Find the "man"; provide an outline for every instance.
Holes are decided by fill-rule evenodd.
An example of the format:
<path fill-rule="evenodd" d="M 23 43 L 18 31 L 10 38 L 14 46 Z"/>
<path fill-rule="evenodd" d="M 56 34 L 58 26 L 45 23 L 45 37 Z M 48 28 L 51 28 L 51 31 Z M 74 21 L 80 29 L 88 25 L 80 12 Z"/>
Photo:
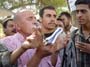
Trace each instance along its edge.
<path fill-rule="evenodd" d="M 57 17 L 55 8 L 51 6 L 48 6 L 42 9 L 41 10 L 39 14 L 41 18 L 42 32 L 43 30 L 44 36 L 45 38 L 49 37 L 54 33 L 57 28 L 56 21 L 57 23 L 56 15 Z M 61 62 L 60 58 L 58 54 L 59 52 L 55 53 L 54 52 L 51 56 L 51 58 L 46 57 L 49 59 L 50 59 L 51 64 L 50 62 L 49 64 L 51 65 L 49 66 L 60 67 L 61 63 L 59 62 Z M 64 36 L 63 38 L 64 33 L 62 31 L 59 36 L 56 41 L 58 41 L 58 38 L 60 39 L 58 43 L 60 46 L 64 47 L 64 45 L 62 45 L 63 41 Z M 62 29 L 61 27 L 60 29 Z M 48 60 L 47 59 L 47 61 L 48 61 Z"/>
<path fill-rule="evenodd" d="M 62 27 L 64 30 L 64 26 L 62 20 L 59 18 L 57 18 L 57 26 Z"/>
<path fill-rule="evenodd" d="M 78 28 L 73 26 L 72 23 L 72 18 L 70 14 L 71 13 L 66 12 L 62 12 L 58 18 L 59 19 L 61 20 L 63 25 L 62 24 L 65 34 L 66 32 L 66 37 L 67 43 L 70 38 L 71 34 L 74 30 L 78 29 Z"/>
<path fill-rule="evenodd" d="M 66 51 L 64 57 L 63 64 L 62 62 L 62 67 L 90 67 L 90 0 L 78 0 L 75 2 L 76 8 L 76 17 L 78 22 L 80 26 L 79 30 L 74 31 L 71 37 L 70 43 L 69 41 L 67 48 L 66 49 Z"/>
<path fill-rule="evenodd" d="M 59 19 L 62 21 L 64 28 L 64 32 L 65 30 L 66 34 L 70 33 L 74 30 L 77 29 L 77 28 L 71 25 L 72 19 L 71 15 L 67 12 L 62 12 L 58 18 Z"/>
<path fill-rule="evenodd" d="M 0 42 L 0 67 L 18 67 L 17 60 L 25 51 L 29 49 L 36 48 L 40 45 L 39 44 L 35 44 L 36 40 L 34 40 L 38 38 L 36 37 L 40 38 L 41 36 L 39 32 L 39 31 L 34 32 L 37 34 L 33 34 L 28 37 L 24 42 L 21 47 L 18 48 L 11 53 L 10 52 L 6 47 L 5 44 L 1 44 Z M 41 53 L 39 51 L 43 51 L 39 48 L 39 49 L 40 50 L 36 52 L 37 54 L 35 54 L 34 58 L 36 55 L 38 59 L 38 52 L 39 53 Z M 36 61 L 34 62 L 33 62 L 36 66 L 36 64 L 34 63 L 38 61 L 36 59 L 32 59 Z M 54 53 L 52 51 L 48 53 Z M 48 52 L 50 50 L 47 50 L 47 54 Z M 40 54 L 39 55 L 39 56 L 43 56 Z M 30 66 L 32 67 L 32 65 Z M 47 48 L 48 48 L 48 47 L 47 46 Z"/>
<path fill-rule="evenodd" d="M 41 27 L 42 27 L 43 36 L 45 40 L 47 38 L 51 36 L 55 31 L 57 29 L 56 21 L 58 20 L 56 19 L 56 11 L 55 11 L 55 8 L 51 6 L 47 6 L 41 9 L 39 13 L 40 16 Z M 61 64 L 60 58 L 57 51 L 57 53 L 54 53 L 51 56 L 49 56 L 42 59 L 41 64 L 42 64 L 42 66 L 40 65 L 40 67 L 51 67 L 54 66 L 54 67 L 60 67 Z M 64 43 L 62 42 L 63 41 L 63 37 L 62 34 L 61 34 L 62 32 L 60 33 L 60 37 L 57 38 L 56 43 L 53 44 L 56 45 L 56 43 L 60 45 L 58 47 L 60 47 L 63 48 L 64 45 L 62 43 Z M 62 30 L 62 28 L 59 29 Z M 29 62 L 28 64 L 30 64 Z M 32 62 L 30 61 L 30 62 Z M 57 42 L 58 42 L 58 43 Z M 61 43 L 61 44 L 60 44 Z"/>
<path fill-rule="evenodd" d="M 15 24 L 13 21 L 13 18 L 10 16 L 8 16 L 8 17 L 4 19 L 2 25 L 3 25 L 3 29 L 5 36 L 9 36 L 15 34 L 16 33 Z"/>
<path fill-rule="evenodd" d="M 6 37 L 1 40 L 1 42 L 5 43 L 5 45 L 8 49 L 10 52 L 16 52 L 17 54 L 12 54 L 13 56 L 11 57 L 15 56 L 12 60 L 11 61 L 15 62 L 17 58 L 20 56 L 21 57 L 20 58 L 18 60 L 18 67 L 25 67 L 27 64 L 29 59 L 32 60 L 32 56 L 36 57 L 37 58 L 38 57 L 37 54 L 40 56 L 44 57 L 49 55 L 53 52 L 57 50 L 56 49 L 55 47 L 58 45 L 54 46 L 50 45 L 48 46 L 44 46 L 42 37 L 40 36 L 42 38 L 39 38 L 36 36 L 37 32 L 38 32 L 37 29 L 37 24 L 36 19 L 34 15 L 31 11 L 25 10 L 27 11 L 22 11 L 15 14 L 14 21 L 16 24 L 16 28 L 18 32 L 14 35 L 12 36 Z M 38 47 L 38 45 L 43 45 L 38 48 L 34 49 L 33 49 L 30 47 L 28 46 L 30 46 L 27 41 L 26 44 L 28 44 L 24 46 L 23 49 L 22 48 L 23 45 L 22 44 L 27 38 L 28 40 L 28 37 L 29 35 L 30 37 L 32 39 L 30 40 L 29 41 L 35 44 L 35 47 Z M 34 59 L 33 57 L 34 61 L 33 60 L 34 63 L 29 65 L 32 67 L 36 67 L 34 65 L 38 66 L 37 65 L 38 59 Z M 44 63 L 44 60 L 43 62 L 41 61 L 40 65 L 39 63 L 40 67 L 42 67 L 42 63 Z M 54 48 L 50 50 L 49 48 Z M 18 53 L 18 51 L 20 51 L 19 55 Z M 33 36 L 31 36 L 30 35 L 33 34 Z M 34 39 L 35 36 L 37 37 L 35 38 Z M 39 52 L 43 51 L 42 52 L 42 53 Z M 21 56 L 20 55 L 21 53 L 22 55 Z M 34 56 L 35 53 L 36 56 Z M 34 29 L 35 27 L 36 29 Z M 35 32 L 36 30 L 36 34 Z M 18 55 L 16 56 L 14 55 Z M 33 42 L 32 41 L 33 39 Z M 48 48 L 45 48 L 46 47 Z"/>
<path fill-rule="evenodd" d="M 15 50 L 11 53 L 7 48 L 5 45 L 5 44 L 0 43 L 0 67 L 18 67 L 17 60 L 29 47 L 29 49 L 36 48 L 40 45 L 38 45 L 34 44 L 33 41 L 35 42 L 36 37 L 37 36 L 36 34 L 35 38 L 32 39 L 31 36 L 33 36 L 33 34 L 29 36 L 28 39 L 26 39 L 22 45 L 22 46 Z M 36 55 L 37 55 L 37 54 L 36 53 Z"/>

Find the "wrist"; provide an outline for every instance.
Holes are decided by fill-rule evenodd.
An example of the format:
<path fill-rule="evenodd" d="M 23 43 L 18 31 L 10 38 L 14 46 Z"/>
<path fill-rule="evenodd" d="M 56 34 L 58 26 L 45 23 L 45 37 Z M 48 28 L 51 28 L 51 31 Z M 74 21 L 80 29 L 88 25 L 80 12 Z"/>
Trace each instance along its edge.
<path fill-rule="evenodd" d="M 30 43 L 27 41 L 25 41 L 22 45 L 21 47 L 23 50 L 32 49 L 31 43 Z"/>
<path fill-rule="evenodd" d="M 23 51 L 26 51 L 28 49 L 22 46 L 19 48 Z"/>

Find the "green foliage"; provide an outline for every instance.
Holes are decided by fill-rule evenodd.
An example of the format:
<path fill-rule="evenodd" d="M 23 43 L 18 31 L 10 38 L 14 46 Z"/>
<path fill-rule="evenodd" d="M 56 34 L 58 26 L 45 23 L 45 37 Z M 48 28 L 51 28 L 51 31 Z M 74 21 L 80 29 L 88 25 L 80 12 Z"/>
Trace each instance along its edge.
<path fill-rule="evenodd" d="M 40 4 L 45 6 L 48 5 L 52 5 L 56 7 L 60 7 L 68 5 L 67 4 L 65 0 L 37 0 L 40 2 L 38 3 L 42 3 Z"/>
<path fill-rule="evenodd" d="M 12 4 L 12 7 L 9 9 L 12 10 L 19 7 L 31 4 L 32 2 L 31 1 L 33 0 L 28 0 L 26 1 L 22 0 L 18 0 L 18 2 L 17 2 L 14 0 L 0 0 L 0 9 L 1 7 L 5 8 L 3 3 L 7 1 L 7 2 Z"/>
<path fill-rule="evenodd" d="M 22 6 L 34 4 L 40 7 L 48 5 L 52 5 L 56 7 L 60 7 L 68 5 L 67 4 L 66 0 L 36 0 L 36 3 L 31 2 L 34 0 L 26 0 L 28 1 L 21 0 L 17 0 L 20 2 L 15 2 L 15 0 L 0 0 L 0 7 L 1 7 L 5 6 L 2 4 L 6 1 L 9 1 L 7 2 L 12 3 L 12 8 L 10 8 L 11 10 L 19 7 Z"/>

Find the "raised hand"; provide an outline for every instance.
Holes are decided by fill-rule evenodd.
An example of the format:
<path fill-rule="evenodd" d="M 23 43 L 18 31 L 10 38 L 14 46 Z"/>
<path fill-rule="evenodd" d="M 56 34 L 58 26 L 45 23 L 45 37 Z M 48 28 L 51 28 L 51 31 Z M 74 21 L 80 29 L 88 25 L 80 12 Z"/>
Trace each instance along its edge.
<path fill-rule="evenodd" d="M 26 49 L 36 48 L 43 44 L 43 38 L 41 32 L 41 30 L 39 29 L 34 29 L 34 31 L 31 35 L 27 37 L 22 46 L 25 50 Z"/>
<path fill-rule="evenodd" d="M 81 42 L 76 42 L 76 46 L 79 50 L 80 49 L 81 52 L 85 52 L 90 54 L 90 44 Z"/>

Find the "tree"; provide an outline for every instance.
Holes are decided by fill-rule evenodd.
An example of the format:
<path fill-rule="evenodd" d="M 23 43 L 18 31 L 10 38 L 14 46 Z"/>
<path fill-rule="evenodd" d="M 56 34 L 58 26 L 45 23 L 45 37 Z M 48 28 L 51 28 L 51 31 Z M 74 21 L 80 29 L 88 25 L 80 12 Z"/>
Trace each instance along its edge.
<path fill-rule="evenodd" d="M 0 0 L 0 7 L 2 7 L 7 9 L 7 8 L 11 10 L 22 6 L 31 5 L 33 4 L 38 6 L 41 7 L 49 5 L 52 5 L 56 7 L 56 8 L 59 7 L 66 6 L 67 5 L 66 0 Z M 34 3 L 34 1 L 35 1 L 35 2 Z M 6 6 L 7 7 L 5 7 L 5 6 Z M 11 7 L 10 8 L 10 6 L 11 6 Z"/>
<path fill-rule="evenodd" d="M 44 6 L 48 5 L 52 5 L 56 7 L 59 7 L 66 6 L 66 4 L 67 4 L 65 0 L 38 0 L 37 2 L 40 4 Z"/>

